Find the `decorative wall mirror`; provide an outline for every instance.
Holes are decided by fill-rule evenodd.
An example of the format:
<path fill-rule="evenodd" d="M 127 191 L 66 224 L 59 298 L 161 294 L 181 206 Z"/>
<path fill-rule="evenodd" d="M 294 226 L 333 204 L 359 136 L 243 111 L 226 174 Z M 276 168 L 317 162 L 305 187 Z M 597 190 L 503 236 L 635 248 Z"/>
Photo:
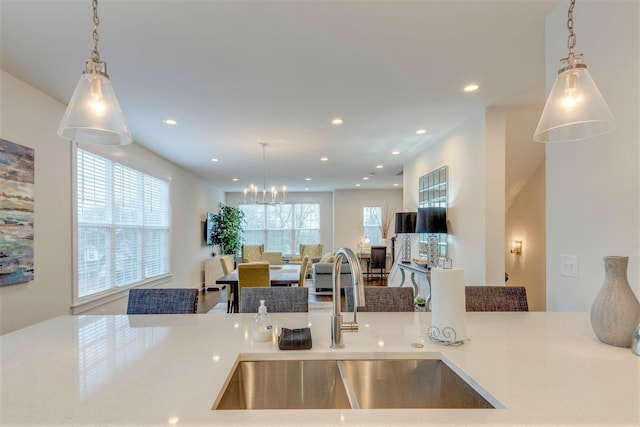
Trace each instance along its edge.
<path fill-rule="evenodd" d="M 445 165 L 424 175 L 419 178 L 419 190 L 418 207 L 421 208 L 435 207 L 447 209 L 447 191 L 448 167 Z M 428 256 L 428 240 L 429 234 L 425 233 L 419 233 L 418 240 L 420 257 Z M 439 257 L 447 257 L 447 233 L 437 233 Z"/>

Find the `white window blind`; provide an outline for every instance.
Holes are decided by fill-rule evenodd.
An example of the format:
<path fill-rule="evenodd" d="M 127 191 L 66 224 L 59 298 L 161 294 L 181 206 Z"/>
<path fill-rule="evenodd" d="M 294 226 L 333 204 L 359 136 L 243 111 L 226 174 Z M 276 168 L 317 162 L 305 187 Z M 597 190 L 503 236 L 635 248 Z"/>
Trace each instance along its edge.
<path fill-rule="evenodd" d="M 77 149 L 77 178 L 78 298 L 86 297 L 117 288 L 134 284 L 169 272 L 170 260 L 170 219 L 169 186 L 167 182 L 84 150 Z"/>
<path fill-rule="evenodd" d="M 245 213 L 245 226 L 243 230 L 243 244 L 265 244 L 265 251 L 278 251 L 288 255 L 299 253 L 299 244 L 320 243 L 320 203 L 292 204 L 283 203 L 274 205 L 256 204 L 242 204 L 238 207 Z"/>
<path fill-rule="evenodd" d="M 378 244 L 382 243 L 382 236 L 381 232 L 382 220 L 382 206 L 368 206 L 363 208 L 362 212 L 363 224 L 363 236 L 369 239 L 371 244 Z"/>

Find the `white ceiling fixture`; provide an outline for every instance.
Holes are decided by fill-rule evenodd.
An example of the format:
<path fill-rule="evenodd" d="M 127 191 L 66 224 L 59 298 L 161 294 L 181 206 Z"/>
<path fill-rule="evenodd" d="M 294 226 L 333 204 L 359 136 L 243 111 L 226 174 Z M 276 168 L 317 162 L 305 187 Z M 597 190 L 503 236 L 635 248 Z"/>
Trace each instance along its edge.
<path fill-rule="evenodd" d="M 177 125 L 178 123 L 178 121 L 174 119 L 170 119 L 170 118 L 168 119 L 164 119 L 163 122 L 168 125 Z"/>
<path fill-rule="evenodd" d="M 576 42 L 576 38 L 573 28 L 573 11 L 575 4 L 575 0 L 571 0 L 568 11 L 567 26 L 569 33 L 567 44 L 569 50 L 568 57 L 560 60 L 560 68 L 546 103 L 533 137 L 537 142 L 565 142 L 576 141 L 604 134 L 616 128 L 616 123 L 612 114 L 583 61 L 583 54 L 575 54 L 574 49 Z"/>
<path fill-rule="evenodd" d="M 280 194 L 275 186 L 271 186 L 270 190 L 267 192 L 266 183 L 266 148 L 270 144 L 266 142 L 261 142 L 263 154 L 263 186 L 261 194 L 260 196 L 257 185 L 251 183 L 250 187 L 243 189 L 244 203 L 251 202 L 249 203 L 264 204 L 284 203 L 286 199 L 286 186 L 282 186 L 282 190 Z M 282 195 L 282 200 L 278 200 L 278 195 Z"/>
<path fill-rule="evenodd" d="M 466 86 L 465 86 L 463 90 L 466 92 L 473 92 L 478 90 L 479 89 L 479 85 L 475 84 L 470 84 Z"/>
<path fill-rule="evenodd" d="M 86 62 L 86 67 L 75 89 L 58 129 L 58 134 L 67 139 L 77 142 L 107 145 L 126 145 L 132 143 L 132 137 L 129 130 L 108 77 L 106 62 L 101 61 L 97 46 L 99 38 L 98 31 L 99 19 L 97 9 L 97 0 L 93 0 L 93 38 L 94 46 L 89 58 Z"/>
<path fill-rule="evenodd" d="M 239 194 L 254 180 L 260 186 L 259 164 L 246 160 L 263 138 L 270 138 L 267 184 L 287 184 L 287 192 L 350 189 L 383 158 L 384 167 L 375 178 L 375 189 L 392 189 L 404 164 L 459 125 L 463 118 L 494 105 L 545 105 L 544 17 L 558 6 L 559 0 L 477 1 L 466 0 L 395 2 L 357 2 L 341 0 L 331 2 L 99 1 L 100 33 L 99 52 L 107 62 L 110 78 L 135 143 L 203 179 L 221 191 Z M 79 78 L 74 67 L 85 62 L 92 48 L 89 0 L 0 1 L 2 37 L 0 57 L 1 69 L 67 106 Z M 481 90 L 472 94 L 462 93 L 462 86 L 481 76 Z M 239 28 L 261 37 L 227 37 Z M 139 70 L 130 65 L 139 59 L 144 51 L 144 63 L 153 65 Z M 166 118 L 177 119 L 177 127 L 161 123 Z M 215 75 L 193 71 L 197 62 L 199 70 L 215 70 Z M 215 154 L 221 160 L 213 168 L 210 159 Z M 431 43 L 445 34 L 448 43 Z M 428 130 L 424 136 L 414 133 L 420 126 Z M 331 120 L 341 117 L 343 125 L 332 125 Z M 286 141 L 275 144 L 272 134 Z M 390 150 L 400 150 L 400 155 L 390 155 Z M 318 161 L 321 156 L 329 157 L 329 162 Z"/>
<path fill-rule="evenodd" d="M 340 118 L 336 118 L 332 120 L 332 124 L 337 125 L 343 124 L 343 120 Z"/>

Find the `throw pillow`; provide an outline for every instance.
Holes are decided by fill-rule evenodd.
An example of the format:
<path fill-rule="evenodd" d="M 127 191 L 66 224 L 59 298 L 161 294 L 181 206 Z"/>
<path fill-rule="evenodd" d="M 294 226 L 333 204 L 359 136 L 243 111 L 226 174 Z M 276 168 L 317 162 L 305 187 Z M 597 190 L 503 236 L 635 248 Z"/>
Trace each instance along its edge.
<path fill-rule="evenodd" d="M 334 257 L 334 253 L 330 252 L 326 253 L 325 253 L 319 261 L 319 263 L 333 263 Z"/>

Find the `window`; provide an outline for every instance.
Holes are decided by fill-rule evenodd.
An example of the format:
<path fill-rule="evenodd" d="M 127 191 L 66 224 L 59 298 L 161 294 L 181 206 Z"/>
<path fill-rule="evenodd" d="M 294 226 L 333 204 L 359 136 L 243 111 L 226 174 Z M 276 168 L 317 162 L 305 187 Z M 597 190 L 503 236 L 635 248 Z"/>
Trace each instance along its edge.
<path fill-rule="evenodd" d="M 315 243 L 320 242 L 320 203 L 308 203 L 306 204 L 278 204 L 274 205 L 262 204 L 242 204 L 238 206 L 245 214 L 246 223 L 243 232 L 244 244 L 265 244 L 265 251 L 276 251 L 285 254 L 297 254 L 300 244 Z"/>
<path fill-rule="evenodd" d="M 363 236 L 369 239 L 371 244 L 382 244 L 382 239 L 381 231 L 382 227 L 382 206 L 364 206 L 362 212 Z"/>
<path fill-rule="evenodd" d="M 77 164 L 77 297 L 82 298 L 137 283 L 169 272 L 170 256 L 169 183 L 89 152 L 77 149 Z"/>

